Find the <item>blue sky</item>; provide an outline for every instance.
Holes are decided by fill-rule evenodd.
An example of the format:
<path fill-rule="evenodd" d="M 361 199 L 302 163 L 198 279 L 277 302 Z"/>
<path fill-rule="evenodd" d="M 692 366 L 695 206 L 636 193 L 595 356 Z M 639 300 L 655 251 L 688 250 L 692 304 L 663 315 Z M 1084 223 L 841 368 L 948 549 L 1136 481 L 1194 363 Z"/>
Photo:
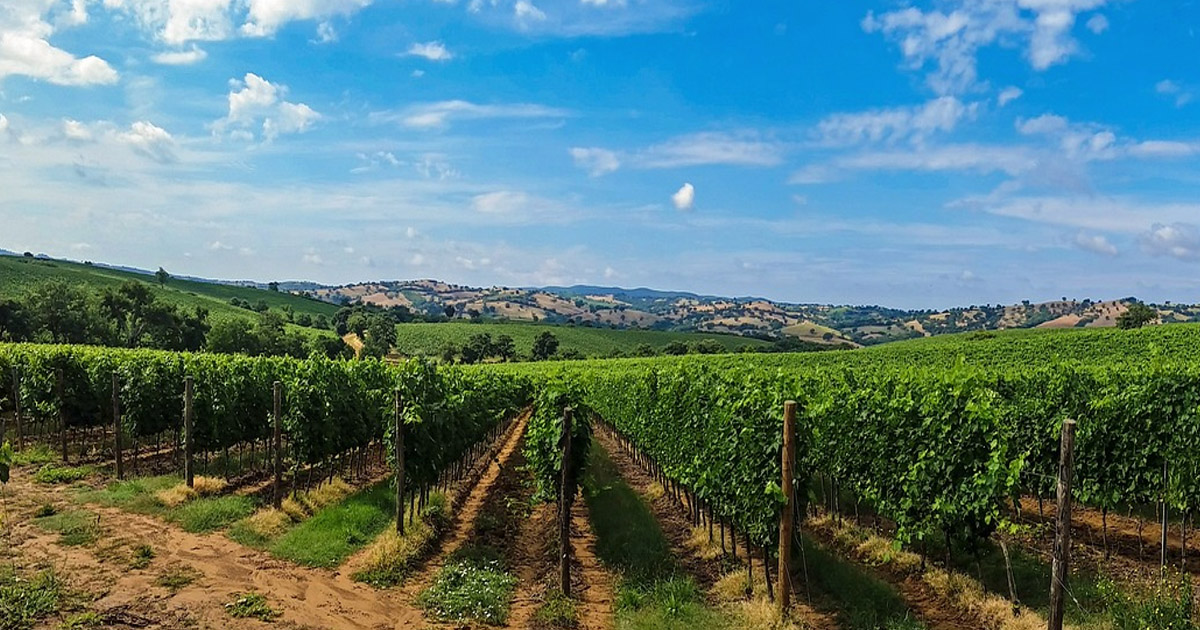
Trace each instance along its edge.
<path fill-rule="evenodd" d="M 785 301 L 933 307 L 1076 297 L 1200 301 L 1200 41 L 1200 5 L 1190 0 L 948 0 L 929 2 L 650 0 L 0 0 L 0 247 L 226 278 L 307 279 L 330 283 L 431 277 L 475 285 L 607 284 L 767 297 Z"/>

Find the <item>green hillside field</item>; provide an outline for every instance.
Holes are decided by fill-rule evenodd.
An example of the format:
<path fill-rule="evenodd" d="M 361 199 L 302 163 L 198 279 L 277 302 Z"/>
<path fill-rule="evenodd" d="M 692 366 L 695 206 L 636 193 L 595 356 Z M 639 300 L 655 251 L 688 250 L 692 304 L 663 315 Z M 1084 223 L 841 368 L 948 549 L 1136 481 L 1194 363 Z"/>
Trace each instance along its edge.
<path fill-rule="evenodd" d="M 771 344 L 761 340 L 733 335 L 636 330 L 625 330 L 511 322 L 490 322 L 482 323 L 448 322 L 444 323 L 415 323 L 398 325 L 397 350 L 407 356 L 425 355 L 436 356 L 449 344 L 462 345 L 473 335 L 487 333 L 495 337 L 506 335 L 513 338 L 518 354 L 522 356 L 529 356 L 535 338 L 544 331 L 550 331 L 559 341 L 559 352 L 574 350 L 587 357 L 606 357 L 616 350 L 627 354 L 643 343 L 659 350 L 675 341 L 691 344 L 706 339 L 714 340 L 728 351 L 737 351 L 745 346 L 764 347 Z"/>
<path fill-rule="evenodd" d="M 33 285 L 50 280 L 59 280 L 75 285 L 82 285 L 94 290 L 117 287 L 130 280 L 146 283 L 152 287 L 156 298 L 187 308 L 205 307 L 215 316 L 233 316 L 246 317 L 255 316 L 252 312 L 230 305 L 229 300 L 234 297 L 254 303 L 265 301 L 271 309 L 281 309 L 286 306 L 290 307 L 298 314 L 334 316 L 339 306 L 291 294 L 230 285 L 191 281 L 174 278 L 161 288 L 153 276 L 58 260 L 33 259 L 0 255 L 0 298 L 16 298 Z"/>

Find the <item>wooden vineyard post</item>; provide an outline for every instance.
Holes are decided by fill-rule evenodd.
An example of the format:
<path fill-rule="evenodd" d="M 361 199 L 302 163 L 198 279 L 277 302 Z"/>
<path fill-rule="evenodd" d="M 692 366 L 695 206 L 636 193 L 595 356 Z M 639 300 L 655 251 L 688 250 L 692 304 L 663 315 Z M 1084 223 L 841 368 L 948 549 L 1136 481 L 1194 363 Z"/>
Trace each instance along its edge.
<path fill-rule="evenodd" d="M 789 610 L 792 590 L 790 565 L 792 554 L 792 546 L 794 527 L 794 483 L 795 455 L 794 432 L 796 405 L 795 401 L 785 401 L 784 406 L 783 443 L 782 454 L 782 489 L 785 500 L 780 524 L 779 543 L 779 568 L 778 572 L 780 587 L 779 608 L 781 619 L 786 619 Z"/>
<path fill-rule="evenodd" d="M 118 480 L 124 479 L 124 468 L 123 457 L 121 409 L 120 402 L 120 385 L 119 376 L 115 371 L 112 375 L 112 401 L 113 419 L 115 472 Z"/>
<path fill-rule="evenodd" d="M 281 508 L 283 491 L 282 472 L 282 444 L 281 423 L 282 401 L 282 383 L 274 380 L 273 387 L 273 431 L 272 442 L 273 460 L 272 464 L 274 481 L 273 488 L 273 506 L 277 509 Z"/>
<path fill-rule="evenodd" d="M 56 370 L 56 392 L 59 404 L 59 411 L 58 416 L 60 433 L 61 451 L 61 458 L 64 463 L 68 463 L 68 450 L 67 431 L 66 408 L 64 380 L 64 375 L 61 367 Z"/>
<path fill-rule="evenodd" d="M 562 459 L 562 465 L 560 491 L 559 518 L 560 564 L 560 581 L 563 595 L 569 598 L 571 593 L 570 568 L 570 517 L 571 503 L 573 498 L 570 486 L 572 429 L 572 411 L 569 407 L 563 410 Z"/>
<path fill-rule="evenodd" d="M 1056 534 L 1053 551 L 1052 576 L 1049 621 L 1048 630 L 1063 630 L 1066 584 L 1068 574 L 1071 530 L 1071 488 L 1073 473 L 1073 447 L 1076 424 L 1074 420 L 1066 420 L 1063 425 L 1057 489 L 1057 511 Z"/>
<path fill-rule="evenodd" d="M 17 436 L 17 451 L 23 450 L 24 444 L 24 438 L 22 422 L 22 413 L 19 369 L 14 366 L 12 376 L 12 387 L 15 412 L 15 420 Z"/>
<path fill-rule="evenodd" d="M 400 389 L 395 389 L 394 394 L 394 425 L 395 429 L 394 442 L 396 457 L 396 509 L 397 533 L 401 536 L 405 535 L 405 504 L 404 500 L 405 486 L 405 467 L 403 417 L 403 403 Z"/>
<path fill-rule="evenodd" d="M 184 455 L 185 483 L 188 488 L 194 487 L 193 450 L 194 446 L 193 425 L 193 378 L 189 376 L 185 378 L 184 401 Z"/>
<path fill-rule="evenodd" d="M 1168 531 L 1169 523 L 1168 519 L 1169 509 L 1167 497 L 1169 486 L 1169 476 L 1168 463 L 1164 458 L 1163 471 L 1163 493 L 1161 517 L 1161 567 L 1166 568 L 1168 561 Z"/>

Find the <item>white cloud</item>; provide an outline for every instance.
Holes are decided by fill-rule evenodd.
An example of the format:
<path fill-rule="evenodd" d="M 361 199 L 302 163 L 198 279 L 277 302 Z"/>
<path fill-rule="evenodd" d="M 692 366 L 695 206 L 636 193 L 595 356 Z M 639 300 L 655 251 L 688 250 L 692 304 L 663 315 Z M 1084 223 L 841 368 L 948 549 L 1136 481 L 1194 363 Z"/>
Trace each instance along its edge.
<path fill-rule="evenodd" d="M 1200 259 L 1200 229 L 1195 224 L 1187 223 L 1178 223 L 1164 224 L 1156 223 L 1146 232 L 1139 236 L 1139 241 L 1144 251 L 1155 256 L 1168 256 L 1184 260 L 1191 260 Z"/>
<path fill-rule="evenodd" d="M 1079 46 L 1071 33 L 1077 14 L 1104 6 L 1108 0 L 951 0 L 940 4 L 941 8 L 927 11 L 912 7 L 886 12 L 882 14 L 868 13 L 862 24 L 863 29 L 870 33 L 878 32 L 898 44 L 909 69 L 920 70 L 932 65 L 927 78 L 928 85 L 940 94 L 961 94 L 978 86 L 977 55 L 979 50 L 994 45 L 1023 45 L 1031 66 L 1038 71 L 1063 63 L 1079 52 Z"/>
<path fill-rule="evenodd" d="M 568 151 L 574 161 L 575 165 L 588 171 L 590 176 L 599 177 L 617 171 L 621 165 L 620 160 L 615 152 L 601 148 L 592 148 L 574 147 Z"/>
<path fill-rule="evenodd" d="M 316 38 L 311 42 L 317 44 L 328 44 L 338 41 L 339 37 L 337 31 L 331 22 L 324 21 L 318 24 Z"/>
<path fill-rule="evenodd" d="M 1174 158 L 1191 156 L 1200 151 L 1200 144 L 1175 141 L 1160 141 L 1152 140 L 1138 143 L 1131 146 L 1129 150 L 1134 157 L 1151 158 Z"/>
<path fill-rule="evenodd" d="M 965 104 L 954 96 L 943 96 L 919 106 L 872 110 L 863 112 L 833 114 L 817 124 L 816 132 L 821 143 L 828 145 L 848 145 L 866 142 L 896 142 L 906 140 L 919 142 L 935 132 L 948 132 L 954 130 L 962 120 L 974 118 L 978 110 L 978 103 Z"/>
<path fill-rule="evenodd" d="M 1087 28 L 1093 33 L 1098 35 L 1103 33 L 1109 29 L 1110 25 L 1109 20 L 1102 14 L 1096 14 L 1089 19 L 1086 23 Z"/>
<path fill-rule="evenodd" d="M 75 120 L 68 119 L 63 121 L 62 130 L 63 135 L 69 140 L 82 142 L 91 141 L 94 137 L 91 129 L 83 123 Z"/>
<path fill-rule="evenodd" d="M 453 55 L 439 40 L 425 43 L 414 43 L 405 54 L 409 56 L 419 56 L 431 61 L 447 61 L 453 59 Z"/>
<path fill-rule="evenodd" d="M 0 134 L 6 133 L 9 129 L 10 125 L 8 118 L 2 114 L 0 114 Z"/>
<path fill-rule="evenodd" d="M 1161 204 L 1148 204 L 1134 200 L 1112 197 L 1084 196 L 1067 196 L 1063 197 L 1020 197 L 1008 199 L 967 199 L 949 204 L 954 208 L 974 209 L 996 215 L 1053 225 L 1058 225 L 1099 232 L 1138 234 L 1144 232 L 1148 225 L 1174 225 L 1191 224 L 1200 214 L 1200 204 L 1181 203 Z"/>
<path fill-rule="evenodd" d="M 1103 235 L 1081 232 L 1076 235 L 1074 240 L 1074 244 L 1081 249 L 1091 252 L 1107 256 L 1118 256 L 1119 250 Z"/>
<path fill-rule="evenodd" d="M 170 65 L 175 66 L 196 64 L 207 58 L 207 52 L 194 45 L 189 50 L 161 52 L 152 56 L 153 61 L 161 65 Z"/>
<path fill-rule="evenodd" d="M 1001 172 L 1013 176 L 1029 172 L 1038 166 L 1038 159 L 1029 151 L 1021 147 L 1014 147 L 970 144 L 957 144 L 916 150 L 874 152 L 840 158 L 834 163 L 838 168 L 858 170 L 886 170 L 940 172 L 970 172 L 985 173 Z M 793 177 L 794 183 L 806 183 Z"/>
<path fill-rule="evenodd" d="M 165 130 L 149 122 L 139 121 L 132 124 L 129 131 L 118 135 L 119 140 L 126 144 L 137 153 L 161 163 L 170 163 L 178 161 L 174 151 L 175 142 L 172 136 Z"/>
<path fill-rule="evenodd" d="M 247 73 L 242 81 L 235 80 L 231 81 L 232 88 L 228 96 L 229 108 L 228 116 L 214 123 L 214 131 L 222 132 L 231 126 L 237 128 L 230 134 L 245 138 L 251 128 L 260 125 L 263 138 L 269 141 L 281 134 L 301 133 L 308 130 L 321 116 L 306 104 L 289 102 L 282 99 L 287 93 L 286 86 L 274 84 L 252 73 Z"/>
<path fill-rule="evenodd" d="M 1051 114 L 1046 114 L 1030 119 L 1019 119 L 1016 124 L 1016 128 L 1021 134 L 1030 135 L 1055 134 L 1067 130 L 1070 125 L 1069 121 L 1063 117 Z"/>
<path fill-rule="evenodd" d="M 1022 97 L 1024 93 L 1022 89 L 1012 86 L 1001 91 L 997 99 L 998 106 L 1002 108 L 1014 101 Z"/>
<path fill-rule="evenodd" d="M 679 211 L 688 211 L 693 208 L 695 199 L 695 187 L 690 183 L 685 183 L 677 192 L 673 194 L 671 198 L 674 205 Z"/>
<path fill-rule="evenodd" d="M 663 143 L 649 147 L 637 156 L 638 165 L 647 168 L 674 168 L 688 166 L 713 165 L 763 166 L 774 166 L 783 162 L 786 147 L 782 143 L 766 138 L 755 132 L 725 133 L 718 132 L 703 132 L 677 137 Z"/>
<path fill-rule="evenodd" d="M 41 0 L 23 0 L 0 5 L 0 81 L 9 76 L 23 76 L 59 85 L 74 86 L 113 84 L 120 76 L 106 61 L 96 56 L 79 57 L 48 42 L 57 29 L 49 20 L 49 12 L 57 8 L 57 3 Z"/>
<path fill-rule="evenodd" d="M 580 0 L 582 4 L 598 7 L 618 7 L 625 6 L 627 0 Z"/>
<path fill-rule="evenodd" d="M 490 105 L 477 104 L 462 100 L 450 100 L 438 102 L 415 105 L 399 112 L 379 112 L 371 114 L 371 119 L 377 122 L 397 122 L 410 128 L 441 128 L 447 126 L 455 120 L 559 118 L 569 116 L 569 112 L 563 110 L 536 104 L 512 104 Z"/>
<path fill-rule="evenodd" d="M 373 0 L 248 0 L 248 13 L 246 22 L 241 29 L 244 34 L 252 36 L 271 36 L 283 25 L 291 21 L 325 19 L 336 16 L 350 15 L 370 5 Z"/>
<path fill-rule="evenodd" d="M 302 261 L 307 264 L 318 265 L 318 266 L 323 264 L 323 259 L 314 249 L 309 249 L 302 257 Z"/>
<path fill-rule="evenodd" d="M 497 191 L 478 195 L 472 198 L 472 207 L 475 211 L 486 214 L 511 214 L 516 213 L 530 206 L 531 197 L 526 193 L 513 191 Z"/>
<path fill-rule="evenodd" d="M 209 245 L 209 249 L 213 251 L 233 251 L 233 246 L 224 243 L 218 240 L 213 242 Z"/>
<path fill-rule="evenodd" d="M 547 18 L 546 14 L 529 0 L 517 0 L 514 6 L 514 16 L 520 24 L 529 21 L 543 21 Z"/>
<path fill-rule="evenodd" d="M 1158 94 L 1172 99 L 1177 107 L 1183 107 L 1192 101 L 1194 97 L 1193 92 L 1176 82 L 1168 79 L 1164 79 L 1156 84 L 1155 89 Z"/>
<path fill-rule="evenodd" d="M 104 0 L 105 7 L 123 10 L 132 15 L 142 28 L 163 42 L 174 46 L 193 41 L 218 41 L 230 38 L 234 33 L 234 24 L 231 9 L 234 5 L 233 0 Z"/>

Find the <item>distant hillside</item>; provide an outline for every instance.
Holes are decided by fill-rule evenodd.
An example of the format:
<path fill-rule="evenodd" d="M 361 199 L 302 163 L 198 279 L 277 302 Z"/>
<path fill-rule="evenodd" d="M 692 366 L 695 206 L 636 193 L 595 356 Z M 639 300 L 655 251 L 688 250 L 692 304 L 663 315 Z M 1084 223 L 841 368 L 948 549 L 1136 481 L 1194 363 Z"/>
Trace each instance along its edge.
<path fill-rule="evenodd" d="M 770 346 L 770 342 L 731 335 L 685 333 L 644 330 L 620 330 L 574 326 L 555 326 L 540 324 L 513 322 L 478 323 L 460 322 L 412 323 L 398 325 L 397 351 L 406 356 L 424 355 L 439 356 L 447 346 L 462 346 L 474 335 L 488 334 L 494 337 L 505 335 L 513 339 L 518 355 L 525 356 L 530 355 L 535 337 L 544 332 L 551 332 L 558 341 L 560 353 L 576 352 L 583 357 L 607 357 L 615 354 L 632 355 L 637 347 L 644 344 L 661 353 L 670 343 L 681 342 L 690 346 L 704 340 L 712 340 L 727 352 L 735 352 L 746 348 L 761 349 Z"/>
<path fill-rule="evenodd" d="M 257 315 L 252 310 L 232 305 L 230 301 L 234 299 L 253 306 L 263 303 L 270 309 L 330 318 L 337 312 L 339 306 L 299 295 L 173 277 L 164 287 L 159 287 L 153 276 L 142 270 L 41 258 L 30 258 L 13 255 L 0 255 L 0 298 L 16 298 L 32 285 L 50 280 L 59 280 L 96 289 L 113 288 L 133 279 L 153 286 L 155 297 L 187 308 L 202 307 L 208 309 L 213 315 L 249 317 Z"/>
<path fill-rule="evenodd" d="M 315 298 L 343 304 L 361 302 L 387 307 L 401 306 L 429 316 L 448 315 L 454 319 L 487 319 L 576 324 L 595 327 L 732 334 L 767 339 L 790 337 L 822 344 L 837 345 L 848 343 L 864 345 L 957 332 L 1043 327 L 1112 327 L 1134 298 L 1096 302 L 1089 300 L 1063 300 L 1038 304 L 972 306 L 941 311 L 895 309 L 879 306 L 845 306 L 779 303 L 756 297 L 727 298 L 641 288 L 629 289 L 583 285 L 567 287 L 521 288 L 500 287 L 477 288 L 430 280 L 384 281 L 302 290 Z M 1162 323 L 1200 321 L 1200 306 L 1158 305 Z"/>
<path fill-rule="evenodd" d="M 1029 328 L 1113 327 L 1134 298 L 1101 301 L 1064 299 L 1050 302 L 1007 305 L 979 305 L 943 310 L 906 310 L 875 306 L 845 306 L 783 303 L 755 297 L 729 298 L 643 288 L 628 289 L 587 285 L 539 288 L 471 287 L 434 280 L 381 281 L 332 286 L 302 281 L 279 282 L 279 291 L 270 291 L 266 283 L 251 281 L 222 281 L 177 277 L 163 291 L 164 298 L 185 305 L 203 305 L 215 313 L 246 314 L 246 310 L 230 304 L 232 298 L 252 305 L 263 301 L 272 309 L 290 309 L 297 314 L 332 316 L 343 305 L 362 303 L 388 308 L 401 306 L 430 320 L 506 321 L 566 325 L 584 328 L 726 334 L 764 340 L 791 338 L 830 346 L 865 345 L 958 332 Z M 148 281 L 149 271 L 101 264 L 86 264 L 17 255 L 0 255 L 0 297 L 11 296 L 33 282 L 53 277 L 100 286 L 114 286 L 129 279 Z M 1200 321 L 1200 305 L 1156 304 L 1161 323 Z"/>

